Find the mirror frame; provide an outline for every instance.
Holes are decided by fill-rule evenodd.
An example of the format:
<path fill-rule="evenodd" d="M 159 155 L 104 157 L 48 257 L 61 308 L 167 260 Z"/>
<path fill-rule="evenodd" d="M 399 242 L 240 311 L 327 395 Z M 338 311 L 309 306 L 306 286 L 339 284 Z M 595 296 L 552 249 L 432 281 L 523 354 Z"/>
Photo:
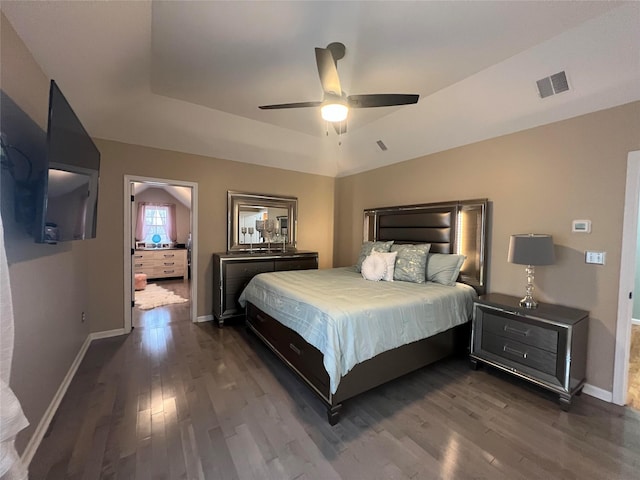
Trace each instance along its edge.
<path fill-rule="evenodd" d="M 252 250 L 248 244 L 239 243 L 239 215 L 241 207 L 247 205 L 258 205 L 268 207 L 281 208 L 286 209 L 288 213 L 289 223 L 287 235 L 288 239 L 286 246 L 286 251 L 295 251 L 297 243 L 297 197 L 279 196 L 264 194 L 257 194 L 233 191 L 227 191 L 227 252 L 247 252 L 251 251 L 260 252 L 268 251 L 268 244 L 264 243 L 253 244 Z M 282 245 L 274 243 L 270 245 L 273 252 L 282 251 Z"/>

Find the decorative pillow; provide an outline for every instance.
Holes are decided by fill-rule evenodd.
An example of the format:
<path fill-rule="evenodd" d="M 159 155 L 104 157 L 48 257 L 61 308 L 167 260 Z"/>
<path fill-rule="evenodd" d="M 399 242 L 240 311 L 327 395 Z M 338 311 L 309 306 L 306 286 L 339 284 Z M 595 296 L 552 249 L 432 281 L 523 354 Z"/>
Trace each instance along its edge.
<path fill-rule="evenodd" d="M 384 278 L 387 271 L 387 265 L 385 260 L 383 257 L 376 255 L 368 255 L 362 263 L 361 267 L 361 271 L 362 277 L 368 280 L 375 281 L 379 281 Z"/>
<path fill-rule="evenodd" d="M 394 268 L 396 260 L 397 252 L 384 253 L 374 252 L 370 255 L 381 257 L 385 261 L 386 267 L 385 275 L 383 276 L 382 280 L 387 281 L 394 281 Z"/>
<path fill-rule="evenodd" d="M 426 273 L 427 255 L 431 246 L 430 244 L 394 244 L 391 248 L 391 252 L 397 252 L 394 274 L 394 280 L 407 281 L 415 283 L 424 283 L 426 280 Z"/>
<path fill-rule="evenodd" d="M 362 244 L 358 260 L 355 268 L 357 272 L 361 272 L 361 266 L 365 258 L 370 255 L 374 251 L 384 253 L 389 252 L 390 248 L 394 241 L 388 241 L 386 242 L 365 242 Z"/>
<path fill-rule="evenodd" d="M 445 285 L 454 286 L 457 280 L 461 267 L 466 259 L 465 255 L 430 253 L 427 259 L 427 266 L 426 270 L 427 274 L 427 280 Z"/>

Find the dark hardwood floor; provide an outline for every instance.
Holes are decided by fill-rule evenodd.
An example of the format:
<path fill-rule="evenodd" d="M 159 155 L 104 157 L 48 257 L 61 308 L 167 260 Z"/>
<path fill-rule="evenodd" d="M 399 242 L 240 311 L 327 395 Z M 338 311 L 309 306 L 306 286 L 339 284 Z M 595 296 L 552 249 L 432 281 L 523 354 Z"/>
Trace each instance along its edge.
<path fill-rule="evenodd" d="M 90 347 L 30 467 L 30 479 L 311 479 L 618 479 L 638 479 L 640 470 L 640 414 L 633 410 L 614 406 L 585 395 L 578 397 L 568 414 L 560 409 L 553 395 L 490 369 L 470 370 L 465 358 L 447 359 L 345 402 L 341 423 L 331 428 L 326 420 L 325 407 L 254 337 L 241 326 L 214 327 L 211 323 L 193 324 L 188 321 L 188 307 L 181 305 L 148 311 L 136 318 L 137 326 L 130 335 L 95 341 Z"/>

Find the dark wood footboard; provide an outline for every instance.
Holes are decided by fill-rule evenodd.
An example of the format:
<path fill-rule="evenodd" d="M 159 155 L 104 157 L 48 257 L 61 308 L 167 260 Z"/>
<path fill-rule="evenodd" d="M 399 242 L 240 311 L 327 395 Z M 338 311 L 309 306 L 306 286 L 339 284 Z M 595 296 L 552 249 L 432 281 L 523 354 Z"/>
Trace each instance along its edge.
<path fill-rule="evenodd" d="M 469 322 L 431 337 L 390 350 L 357 365 L 346 375 L 341 378 L 337 392 L 331 395 L 329 377 L 323 365 L 323 354 L 317 349 L 308 343 L 299 335 L 259 309 L 255 305 L 247 303 L 247 326 L 290 368 L 324 401 L 328 408 L 328 422 L 334 426 L 339 420 L 342 402 L 359 394 L 417 369 L 423 367 L 457 352 L 465 353 L 469 346 Z"/>

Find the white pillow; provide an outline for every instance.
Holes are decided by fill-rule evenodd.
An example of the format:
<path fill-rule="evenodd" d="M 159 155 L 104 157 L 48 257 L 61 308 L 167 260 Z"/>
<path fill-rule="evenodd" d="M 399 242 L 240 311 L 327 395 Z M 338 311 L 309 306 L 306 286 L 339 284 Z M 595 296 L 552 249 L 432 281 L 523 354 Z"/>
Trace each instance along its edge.
<path fill-rule="evenodd" d="M 361 267 L 361 271 L 362 277 L 367 280 L 376 281 L 380 280 L 385 276 L 387 268 L 386 262 L 383 258 L 379 256 L 369 255 L 363 260 Z"/>
<path fill-rule="evenodd" d="M 385 274 L 382 279 L 384 281 L 394 281 L 394 270 L 396 258 L 398 252 L 396 251 L 388 253 L 382 253 L 373 251 L 371 255 L 380 256 L 385 262 L 386 266 L 386 270 Z"/>

